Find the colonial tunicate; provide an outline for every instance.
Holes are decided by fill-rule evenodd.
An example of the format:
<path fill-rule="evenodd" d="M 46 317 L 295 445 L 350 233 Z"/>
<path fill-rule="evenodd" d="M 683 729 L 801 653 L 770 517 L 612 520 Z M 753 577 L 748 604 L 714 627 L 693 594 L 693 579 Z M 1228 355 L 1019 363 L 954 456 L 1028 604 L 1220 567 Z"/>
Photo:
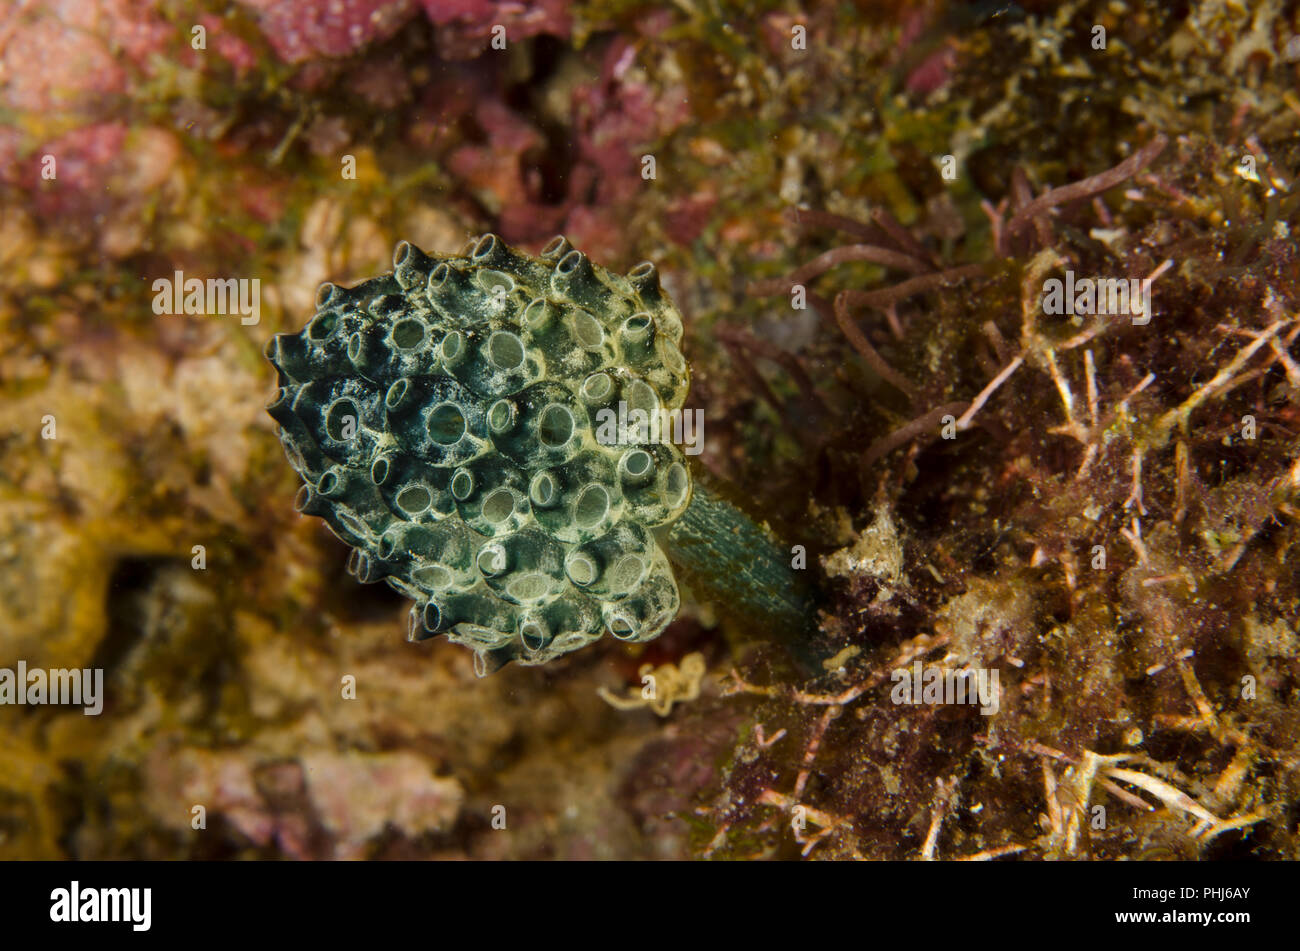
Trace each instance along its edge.
<path fill-rule="evenodd" d="M 348 568 L 362 583 L 384 581 L 413 600 L 408 635 L 416 640 L 440 634 L 473 648 L 481 675 L 510 661 L 537 665 L 609 634 L 623 641 L 645 641 L 658 635 L 677 613 L 680 595 L 661 541 L 692 500 L 692 480 L 679 448 L 635 428 L 613 443 L 598 438 L 598 424 L 621 403 L 633 409 L 681 411 L 690 383 L 681 351 L 682 321 L 648 262 L 622 277 L 596 265 L 561 236 L 533 258 L 488 233 L 453 255 L 430 255 L 403 241 L 395 249 L 392 272 L 347 288 L 327 283 L 318 290 L 315 314 L 300 333 L 274 336 L 265 352 L 279 372 L 279 391 L 269 408 L 290 463 L 304 481 L 294 505 L 301 512 L 319 517 L 353 549 Z"/>

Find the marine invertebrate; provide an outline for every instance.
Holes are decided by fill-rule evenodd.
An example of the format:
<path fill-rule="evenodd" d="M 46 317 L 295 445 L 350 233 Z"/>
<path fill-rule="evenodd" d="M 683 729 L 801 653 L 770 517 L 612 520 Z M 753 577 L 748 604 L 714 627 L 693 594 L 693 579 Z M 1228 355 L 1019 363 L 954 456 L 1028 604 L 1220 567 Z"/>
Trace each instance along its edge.
<path fill-rule="evenodd" d="M 597 688 L 598 695 L 611 706 L 620 710 L 632 710 L 648 708 L 661 717 L 666 717 L 676 703 L 689 702 L 699 696 L 701 682 L 707 670 L 703 653 L 693 652 L 683 657 L 679 665 L 668 663 L 657 666 L 648 663 L 640 666 L 638 674 L 644 687 L 630 689 L 627 695 L 620 697 L 603 686 Z"/>
<path fill-rule="evenodd" d="M 536 665 L 610 634 L 633 643 L 655 638 L 676 615 L 680 601 L 669 552 L 700 578 L 725 578 L 729 592 L 790 627 L 804 614 L 799 593 L 770 538 L 730 503 L 696 488 L 681 451 L 657 424 L 670 419 L 679 438 L 690 373 L 681 352 L 682 320 L 648 261 L 624 276 L 612 274 L 558 236 L 535 259 L 487 233 L 455 255 L 430 256 L 404 241 L 396 247 L 393 272 L 348 288 L 322 284 L 315 315 L 301 332 L 273 337 L 265 353 L 279 371 L 280 390 L 269 408 L 289 461 L 305 481 L 294 504 L 300 512 L 322 517 L 336 535 L 355 548 L 348 567 L 363 582 L 383 581 L 414 600 L 407 631 L 413 640 L 440 634 L 474 649 L 481 676 L 510 660 Z"/>

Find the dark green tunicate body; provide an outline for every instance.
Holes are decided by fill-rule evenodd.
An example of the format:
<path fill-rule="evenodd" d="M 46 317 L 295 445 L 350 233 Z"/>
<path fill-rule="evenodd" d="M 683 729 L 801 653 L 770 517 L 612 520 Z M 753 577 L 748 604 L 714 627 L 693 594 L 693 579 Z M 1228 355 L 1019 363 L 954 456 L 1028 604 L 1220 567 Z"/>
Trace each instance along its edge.
<path fill-rule="evenodd" d="M 673 572 L 658 540 L 691 502 L 692 481 L 679 448 L 666 442 L 649 443 L 634 429 L 610 444 L 596 437 L 601 424 L 623 404 L 649 412 L 681 410 L 690 383 L 681 350 L 682 320 L 647 263 L 623 278 L 596 265 L 561 238 L 532 258 L 488 234 L 457 255 L 427 255 L 403 241 L 394 254 L 394 272 L 347 288 L 322 284 L 315 314 L 302 332 L 273 337 L 266 354 L 279 371 L 280 391 L 271 406 L 288 459 L 304 481 L 295 504 L 299 511 L 323 518 L 335 534 L 354 548 L 348 567 L 362 582 L 384 581 L 414 600 L 408 631 L 413 640 L 440 634 L 476 650 L 476 669 L 482 674 L 510 661 L 536 665 L 598 639 L 607 631 L 626 641 L 644 641 L 657 636 L 678 612 L 679 598 Z"/>

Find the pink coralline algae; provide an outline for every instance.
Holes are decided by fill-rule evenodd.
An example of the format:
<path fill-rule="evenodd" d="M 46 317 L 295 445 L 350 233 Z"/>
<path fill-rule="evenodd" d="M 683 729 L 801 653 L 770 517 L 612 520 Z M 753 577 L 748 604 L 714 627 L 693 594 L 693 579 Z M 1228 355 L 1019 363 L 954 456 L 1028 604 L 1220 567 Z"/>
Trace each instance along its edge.
<path fill-rule="evenodd" d="M 198 17 L 198 24 L 203 26 L 207 34 L 207 46 L 236 68 L 241 75 L 254 69 L 257 64 L 257 53 L 248 43 L 231 31 L 223 20 L 209 13 Z"/>
<path fill-rule="evenodd" d="M 439 35 L 439 52 L 448 59 L 472 58 L 485 46 L 495 26 L 504 26 L 507 41 L 516 41 L 542 34 L 568 36 L 572 24 L 567 12 L 568 0 L 538 0 L 534 2 L 517 2 L 493 0 L 422 0 L 422 6 L 429 20 L 441 28 Z"/>
<path fill-rule="evenodd" d="M 438 29 L 438 51 L 445 59 L 473 58 L 487 48 L 495 26 L 503 26 L 507 43 L 546 33 L 566 37 L 571 26 L 564 0 L 542 0 L 536 3 L 500 2 L 493 0 L 295 0 L 240 0 L 241 4 L 257 13 L 262 31 L 278 55 L 287 62 L 298 63 L 318 57 L 338 57 L 348 55 L 375 41 L 386 39 L 399 31 L 420 10 Z"/>
<path fill-rule="evenodd" d="M 908 91 L 921 94 L 931 93 L 947 84 L 957 60 L 956 47 L 946 46 L 928 56 L 907 76 L 906 85 Z"/>
<path fill-rule="evenodd" d="M 94 112 L 111 97 L 125 93 L 132 75 L 154 76 L 156 56 L 165 59 L 177 56 L 177 27 L 163 17 L 159 0 L 51 0 L 5 18 L 0 27 L 0 74 L 7 81 L 0 85 L 0 103 L 17 110 L 55 115 L 65 122 L 69 117 Z M 179 52 L 189 52 L 188 43 Z"/>
<path fill-rule="evenodd" d="M 909 70 L 905 80 L 905 86 L 909 92 L 924 95 L 936 91 L 948 83 L 957 60 L 957 50 L 954 42 L 950 37 L 937 49 L 924 57 L 919 63 Z M 933 26 L 934 11 L 921 9 L 905 17 L 898 43 L 898 48 L 900 56 L 920 41 Z"/>
<path fill-rule="evenodd" d="M 292 759 L 230 751 L 210 751 L 192 748 L 176 750 L 159 747 L 149 758 L 149 776 L 154 794 L 150 809 L 166 826 L 182 832 L 190 829 L 191 811 L 174 809 L 175 802 L 203 804 L 208 823 L 221 818 L 257 849 L 273 846 L 286 856 L 298 859 L 363 859 L 387 828 L 412 838 L 449 828 L 459 813 L 465 792 L 455 779 L 435 776 L 427 762 L 411 752 L 373 753 L 312 750 Z"/>
<path fill-rule="evenodd" d="M 31 193 L 30 208 L 42 219 L 79 229 L 105 255 L 116 259 L 138 251 L 145 239 L 144 226 L 151 203 L 176 195 L 174 177 L 181 150 L 178 138 L 168 130 L 146 127 L 132 129 L 121 121 L 89 124 L 44 143 L 14 169 L 15 184 Z M 46 180 L 42 173 L 47 168 L 58 172 L 54 180 Z M 105 222 L 94 226 L 85 224 L 92 221 Z"/>
<path fill-rule="evenodd" d="M 230 66 L 243 73 L 257 65 L 253 48 L 231 31 L 223 19 L 206 13 L 196 17 L 192 25 L 205 27 L 207 47 L 194 50 L 190 23 L 182 14 L 176 23 L 164 17 L 160 0 L 66 0 L 32 6 L 0 24 L 0 109 L 13 110 L 14 117 L 5 130 L 10 143 L 20 140 L 24 155 L 43 140 L 118 113 L 142 92 L 142 81 L 166 75 L 178 65 L 188 70 L 224 72 Z"/>
<path fill-rule="evenodd" d="M 588 243 L 617 248 L 625 241 L 625 230 L 618 225 L 619 215 L 609 213 L 610 208 L 633 205 L 648 183 L 642 176 L 643 157 L 654 144 L 681 126 L 690 114 L 682 91 L 672 86 L 665 90 L 654 89 L 632 71 L 638 52 L 638 46 L 625 40 L 613 43 L 605 54 L 600 82 L 581 85 L 574 93 L 574 125 L 577 137 L 577 162 L 569 183 L 569 195 L 573 209 L 563 228 Z"/>
<path fill-rule="evenodd" d="M 410 18 L 416 9 L 414 0 L 240 0 L 243 5 L 257 12 L 262 31 L 279 56 L 287 62 L 295 63 L 321 56 L 332 57 L 345 56 L 375 40 L 385 39 L 396 33 Z"/>
<path fill-rule="evenodd" d="M 0 102 L 15 110 L 50 113 L 67 113 L 87 111 L 103 96 L 122 92 L 125 87 L 126 73 L 100 40 L 87 33 L 69 31 L 51 17 L 28 24 L 19 24 L 0 52 L 0 72 L 8 79 L 0 91 Z"/>
<path fill-rule="evenodd" d="M 440 25 L 455 23 L 479 25 L 503 24 L 512 36 L 521 38 L 546 33 L 568 33 L 567 0 L 540 0 L 536 2 L 500 2 L 496 0 L 422 0 L 423 9 L 431 22 Z"/>
<path fill-rule="evenodd" d="M 537 128 L 497 100 L 487 99 L 479 102 L 474 110 L 474 119 L 487 137 L 486 145 L 468 144 L 455 150 L 447 160 L 450 170 L 473 189 L 492 195 L 501 202 L 500 227 L 503 236 L 512 241 L 530 241 L 562 229 L 564 208 L 540 204 L 540 187 L 528 179 L 526 155 L 544 147 L 545 139 Z"/>
<path fill-rule="evenodd" d="M 476 195 L 488 196 L 503 238 L 517 243 L 535 242 L 558 231 L 618 255 L 630 237 L 619 209 L 633 207 L 649 184 L 642 176 L 642 158 L 656 143 L 682 125 L 689 113 L 681 90 L 656 91 L 633 67 L 640 49 L 636 43 L 615 41 L 603 55 L 600 76 L 573 89 L 571 111 L 573 162 L 553 173 L 564 192 L 548 196 L 537 156 L 545 150 L 548 141 L 537 126 L 470 80 L 450 81 L 425 94 L 434 122 L 412 130 L 412 143 L 426 149 L 436 149 L 440 130 L 452 128 L 459 119 L 470 118 L 482 133 L 471 142 L 454 148 L 448 160 L 448 169 Z"/>
<path fill-rule="evenodd" d="M 54 159 L 59 187 L 37 189 L 35 196 L 36 209 L 43 215 L 51 216 L 102 210 L 106 203 L 102 196 L 104 181 L 113 171 L 127 137 L 128 127 L 122 122 L 106 122 L 81 127 L 43 145 L 38 155 L 30 158 L 26 178 L 29 183 L 38 181 L 41 161 L 45 155 Z"/>

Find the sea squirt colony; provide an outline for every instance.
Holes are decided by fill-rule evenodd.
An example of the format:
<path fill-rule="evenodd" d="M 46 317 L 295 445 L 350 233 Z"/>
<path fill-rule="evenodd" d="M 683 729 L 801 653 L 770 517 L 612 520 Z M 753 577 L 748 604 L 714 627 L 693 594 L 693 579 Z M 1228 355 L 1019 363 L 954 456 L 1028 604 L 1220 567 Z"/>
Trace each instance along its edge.
<path fill-rule="evenodd" d="M 626 642 L 655 638 L 678 612 L 679 591 L 659 538 L 690 502 L 693 482 L 679 448 L 635 429 L 614 445 L 597 438 L 596 420 L 617 411 L 680 412 L 689 387 L 688 367 L 679 349 L 683 323 L 650 262 L 639 265 L 625 277 L 607 271 L 559 236 L 534 258 L 487 234 L 454 255 L 428 255 L 405 241 L 396 247 L 393 272 L 346 288 L 327 283 L 318 290 L 316 313 L 301 332 L 274 336 L 265 351 L 279 373 L 279 391 L 269 407 L 291 467 L 304 479 L 294 507 L 321 519 L 353 549 L 347 567 L 362 583 L 384 581 L 413 600 L 408 629 L 411 640 L 442 634 L 473 649 L 480 676 L 508 663 L 539 664 L 597 640 L 607 631 Z"/>

